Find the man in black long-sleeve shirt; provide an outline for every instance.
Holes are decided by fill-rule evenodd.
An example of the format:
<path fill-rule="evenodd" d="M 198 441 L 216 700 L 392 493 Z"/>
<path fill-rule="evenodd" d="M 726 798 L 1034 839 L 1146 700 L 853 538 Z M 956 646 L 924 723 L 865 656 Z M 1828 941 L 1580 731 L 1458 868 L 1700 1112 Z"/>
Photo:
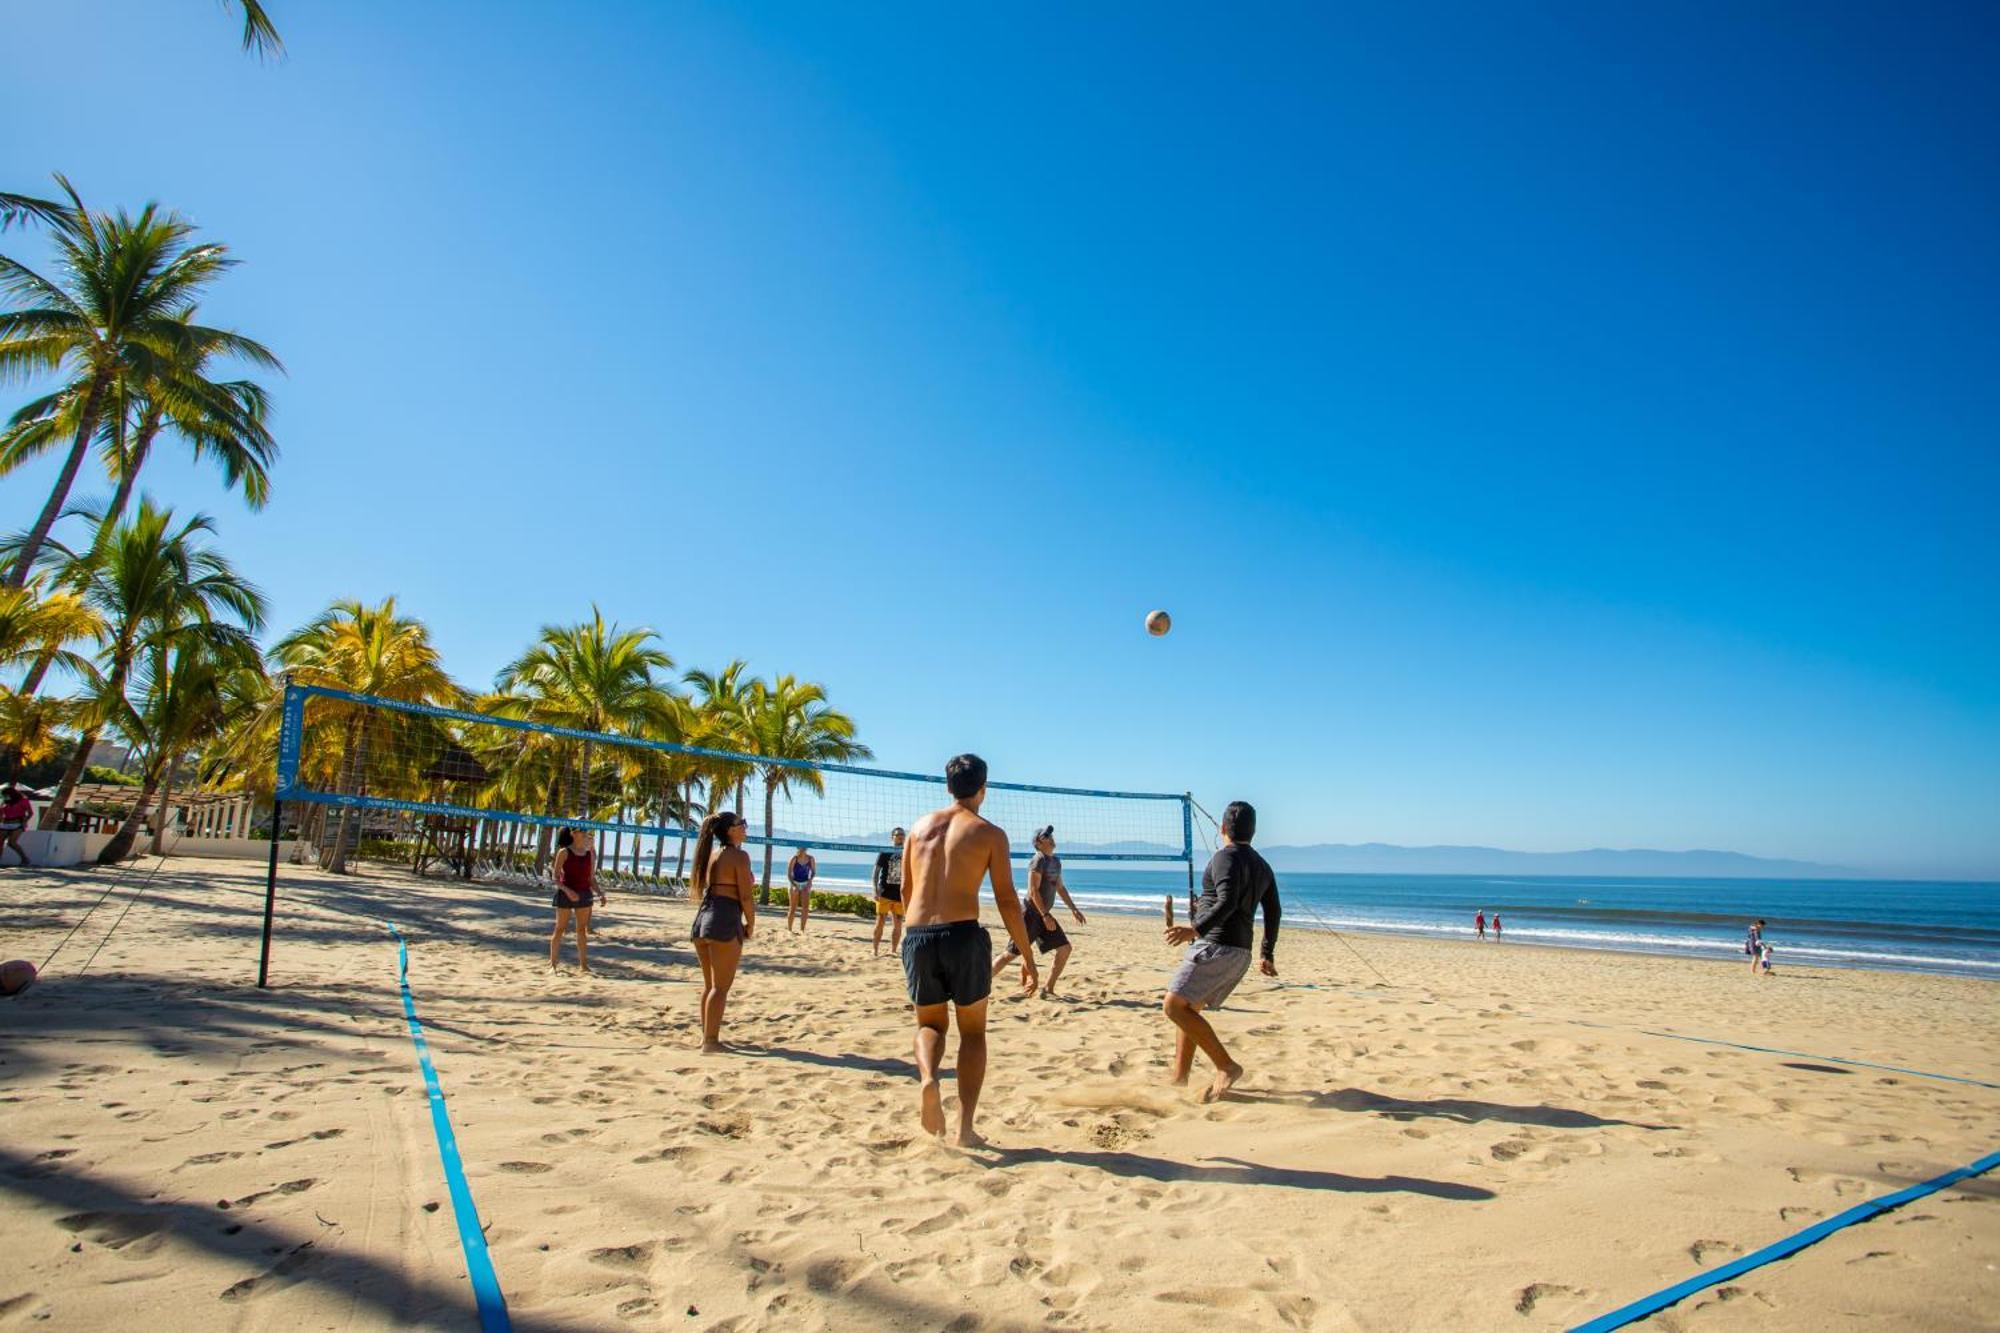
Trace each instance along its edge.
<path fill-rule="evenodd" d="M 1202 896 L 1195 908 L 1191 925 L 1167 928 L 1168 943 L 1190 946 L 1167 988 L 1163 1009 L 1177 1030 L 1172 1082 L 1178 1087 L 1187 1083 L 1196 1047 L 1214 1064 L 1217 1073 L 1203 1100 L 1214 1100 L 1228 1091 L 1242 1076 L 1243 1067 L 1232 1060 L 1201 1011 L 1224 1003 L 1249 968 L 1255 916 L 1262 910 L 1264 929 L 1259 969 L 1264 975 L 1276 977 L 1274 952 L 1281 914 L 1275 878 L 1265 859 L 1250 846 L 1257 820 L 1253 806 L 1235 801 L 1226 808 L 1220 826 L 1222 843 L 1204 872 Z"/>

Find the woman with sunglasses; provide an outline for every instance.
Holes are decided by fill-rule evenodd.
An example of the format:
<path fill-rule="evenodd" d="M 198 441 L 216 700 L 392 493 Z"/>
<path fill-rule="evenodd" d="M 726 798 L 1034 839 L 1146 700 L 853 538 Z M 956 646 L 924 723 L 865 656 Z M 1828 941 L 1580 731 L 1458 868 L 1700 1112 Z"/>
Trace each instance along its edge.
<path fill-rule="evenodd" d="M 721 1052 L 720 1029 L 730 988 L 735 980 L 744 943 L 752 937 L 755 916 L 754 875 L 749 857 L 742 845 L 747 835 L 747 823 L 732 811 L 720 811 L 708 817 L 701 826 L 694 854 L 691 893 L 697 904 L 691 937 L 703 970 L 702 1052 Z"/>

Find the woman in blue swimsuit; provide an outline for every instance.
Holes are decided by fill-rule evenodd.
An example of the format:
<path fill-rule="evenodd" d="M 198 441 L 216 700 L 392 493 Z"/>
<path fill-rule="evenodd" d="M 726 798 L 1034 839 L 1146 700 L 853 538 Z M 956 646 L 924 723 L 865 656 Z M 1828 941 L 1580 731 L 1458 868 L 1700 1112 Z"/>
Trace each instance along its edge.
<path fill-rule="evenodd" d="M 787 870 L 789 886 L 789 903 L 787 917 L 787 930 L 791 930 L 795 915 L 800 933 L 805 932 L 809 916 L 811 889 L 816 873 L 816 862 L 807 848 L 802 846 L 790 860 Z"/>

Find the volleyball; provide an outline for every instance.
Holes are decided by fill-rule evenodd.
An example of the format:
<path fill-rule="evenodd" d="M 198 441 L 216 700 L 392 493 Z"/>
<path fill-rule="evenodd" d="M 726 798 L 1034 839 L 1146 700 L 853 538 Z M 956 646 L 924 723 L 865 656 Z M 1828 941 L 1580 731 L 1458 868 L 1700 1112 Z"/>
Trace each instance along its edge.
<path fill-rule="evenodd" d="M 32 962 L 24 960 L 12 960 L 0 964 L 0 995 L 14 995 L 24 990 L 36 980 L 37 970 Z"/>
<path fill-rule="evenodd" d="M 1145 619 L 1145 626 L 1149 634 L 1155 637 L 1165 636 L 1171 628 L 1171 618 L 1166 611 L 1157 609 L 1148 613 Z"/>

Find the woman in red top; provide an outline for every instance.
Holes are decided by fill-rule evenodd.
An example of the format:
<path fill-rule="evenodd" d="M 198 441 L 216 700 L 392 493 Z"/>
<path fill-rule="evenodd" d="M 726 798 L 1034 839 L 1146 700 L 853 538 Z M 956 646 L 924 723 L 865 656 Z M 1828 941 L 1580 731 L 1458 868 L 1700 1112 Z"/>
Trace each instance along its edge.
<path fill-rule="evenodd" d="M 25 830 L 33 812 L 33 805 L 15 786 L 9 785 L 4 790 L 4 804 L 0 804 L 0 858 L 4 858 L 4 851 L 10 848 L 19 856 L 23 867 L 33 864 L 20 843 L 20 836 Z"/>
<path fill-rule="evenodd" d="M 579 972 L 589 976 L 587 939 L 593 901 L 604 902 L 603 894 L 594 887 L 594 855 L 592 849 L 592 831 L 585 829 L 569 830 L 570 842 L 557 851 L 552 872 L 557 887 L 552 902 L 556 910 L 554 929 L 550 938 L 549 962 L 552 971 L 558 968 L 561 943 L 566 928 L 573 917 Z"/>

